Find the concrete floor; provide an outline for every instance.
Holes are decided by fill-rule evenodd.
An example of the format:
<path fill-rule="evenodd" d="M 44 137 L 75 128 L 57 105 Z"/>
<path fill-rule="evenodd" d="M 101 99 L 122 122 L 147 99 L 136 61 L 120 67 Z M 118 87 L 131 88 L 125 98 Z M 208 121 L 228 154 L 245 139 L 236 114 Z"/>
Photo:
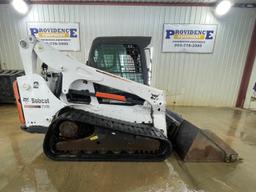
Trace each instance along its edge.
<path fill-rule="evenodd" d="M 234 148 L 244 160 L 240 163 L 227 164 L 225 163 L 182 163 L 174 153 L 167 161 L 156 163 L 133 163 L 81 162 L 55 162 L 46 158 L 42 152 L 42 144 L 44 135 L 26 133 L 20 130 L 17 113 L 15 106 L 9 105 L 0 107 L 0 191 L 19 191 L 26 192 L 37 191 L 41 192 L 52 191 L 74 191 L 113 191 L 118 192 L 123 191 L 148 192 L 179 191 L 186 192 L 207 191 L 212 192 L 223 191 L 227 192 L 232 191 L 239 191 L 254 192 L 256 187 L 256 112 L 226 108 L 175 107 L 174 110 L 182 114 L 184 117 L 200 127 L 211 129 Z"/>

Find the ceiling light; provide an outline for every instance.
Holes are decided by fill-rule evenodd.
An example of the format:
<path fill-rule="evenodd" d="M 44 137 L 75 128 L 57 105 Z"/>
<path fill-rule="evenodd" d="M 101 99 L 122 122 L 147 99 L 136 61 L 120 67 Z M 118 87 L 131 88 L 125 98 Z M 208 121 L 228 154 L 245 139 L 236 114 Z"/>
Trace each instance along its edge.
<path fill-rule="evenodd" d="M 232 3 L 231 2 L 227 0 L 225 0 L 221 1 L 221 2 L 217 4 L 215 11 L 216 15 L 220 16 L 224 15 L 229 11 L 232 6 Z"/>
<path fill-rule="evenodd" d="M 26 14 L 28 11 L 28 7 L 27 3 L 23 0 L 13 0 L 11 4 L 12 4 L 12 5 L 16 11 L 22 14 Z"/>

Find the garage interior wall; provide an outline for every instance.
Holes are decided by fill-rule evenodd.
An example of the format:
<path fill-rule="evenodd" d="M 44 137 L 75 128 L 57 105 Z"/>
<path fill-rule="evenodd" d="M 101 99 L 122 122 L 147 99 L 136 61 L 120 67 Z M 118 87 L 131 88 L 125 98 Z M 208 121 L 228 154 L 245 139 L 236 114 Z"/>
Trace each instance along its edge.
<path fill-rule="evenodd" d="M 26 26 L 27 22 L 80 22 L 80 35 L 81 51 L 69 53 L 81 61 L 85 62 L 92 42 L 95 37 L 102 36 L 152 36 L 152 46 L 154 47 L 153 64 L 152 68 L 153 74 L 152 85 L 166 91 L 168 104 L 195 106 L 235 106 L 239 87 L 245 62 L 254 22 L 256 15 L 255 9 L 250 9 L 232 8 L 228 14 L 221 18 L 215 18 L 212 7 L 190 7 L 138 6 L 118 6 L 96 5 L 42 5 L 38 4 L 30 5 L 30 12 L 25 16 L 19 15 L 9 4 L 0 4 L 0 61 L 5 69 L 22 69 L 21 61 L 17 44 L 19 40 L 27 35 Z M 214 50 L 212 54 L 164 53 L 161 52 L 163 29 L 163 23 L 182 24 L 214 24 L 218 25 L 217 33 Z"/>

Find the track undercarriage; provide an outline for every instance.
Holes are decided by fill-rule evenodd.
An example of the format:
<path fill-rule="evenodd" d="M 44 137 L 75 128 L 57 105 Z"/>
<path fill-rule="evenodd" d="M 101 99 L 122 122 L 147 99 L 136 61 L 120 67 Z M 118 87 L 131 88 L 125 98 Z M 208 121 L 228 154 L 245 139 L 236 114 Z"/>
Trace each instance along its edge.
<path fill-rule="evenodd" d="M 44 152 L 50 159 L 58 160 L 109 161 L 161 161 L 168 157 L 172 150 L 171 144 L 162 132 L 148 124 L 139 124 L 122 121 L 79 110 L 72 109 L 67 112 L 62 114 L 55 119 L 51 125 L 46 135 L 44 142 Z"/>

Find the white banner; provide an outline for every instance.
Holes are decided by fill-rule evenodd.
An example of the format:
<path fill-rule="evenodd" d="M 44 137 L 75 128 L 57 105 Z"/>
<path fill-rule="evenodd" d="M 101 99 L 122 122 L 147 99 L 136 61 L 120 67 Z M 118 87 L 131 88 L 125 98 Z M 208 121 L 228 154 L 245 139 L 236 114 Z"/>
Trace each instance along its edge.
<path fill-rule="evenodd" d="M 204 25 L 184 24 L 164 24 L 163 40 L 162 51 L 165 52 L 179 52 L 200 53 L 212 53 L 213 51 L 215 38 L 217 29 L 217 25 Z"/>
<path fill-rule="evenodd" d="M 36 23 L 32 22 L 27 24 L 28 35 L 32 35 L 40 39 L 46 43 L 60 50 L 67 51 L 79 51 L 80 49 L 80 41 L 79 28 L 79 24 L 77 23 Z"/>

